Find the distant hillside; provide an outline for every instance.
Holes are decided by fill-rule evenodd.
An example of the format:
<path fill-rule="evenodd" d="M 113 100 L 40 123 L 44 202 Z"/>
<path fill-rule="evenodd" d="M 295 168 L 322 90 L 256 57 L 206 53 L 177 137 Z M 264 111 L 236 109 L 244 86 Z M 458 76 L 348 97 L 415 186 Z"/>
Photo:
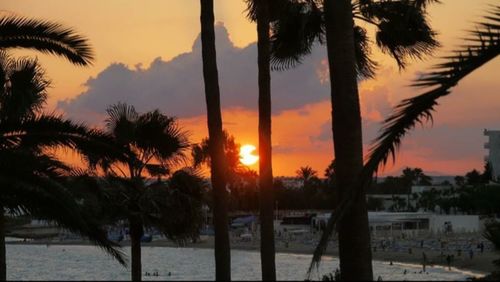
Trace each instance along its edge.
<path fill-rule="evenodd" d="M 456 176 L 438 175 L 430 175 L 428 176 L 432 177 L 432 184 L 434 185 L 438 185 L 444 182 L 445 181 L 447 181 L 453 184 L 455 183 L 454 179 Z M 384 181 L 386 177 L 378 177 L 377 179 L 377 183 L 379 183 L 384 182 Z"/>

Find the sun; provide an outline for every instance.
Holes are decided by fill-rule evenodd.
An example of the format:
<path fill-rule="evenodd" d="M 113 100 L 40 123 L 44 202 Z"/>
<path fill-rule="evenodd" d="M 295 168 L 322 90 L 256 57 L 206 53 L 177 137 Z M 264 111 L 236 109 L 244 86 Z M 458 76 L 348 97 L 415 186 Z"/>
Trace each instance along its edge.
<path fill-rule="evenodd" d="M 247 166 L 250 166 L 254 164 L 259 160 L 259 156 L 253 155 L 252 152 L 256 150 L 256 147 L 253 145 L 248 144 L 240 147 L 240 154 L 239 152 L 240 159 L 239 159 L 241 163 Z"/>

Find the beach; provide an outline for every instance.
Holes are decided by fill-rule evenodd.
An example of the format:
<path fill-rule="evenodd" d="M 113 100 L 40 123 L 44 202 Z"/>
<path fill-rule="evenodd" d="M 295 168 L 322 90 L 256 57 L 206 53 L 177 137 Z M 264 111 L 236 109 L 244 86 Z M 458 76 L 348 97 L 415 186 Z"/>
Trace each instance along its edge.
<path fill-rule="evenodd" d="M 446 257 L 448 254 L 453 256 L 450 267 L 487 274 L 495 270 L 495 266 L 492 261 L 499 258 L 500 254 L 489 249 L 485 250 L 482 254 L 478 249 L 474 254 L 472 258 L 465 251 L 459 256 L 457 251 L 448 249 L 443 251 L 443 256 L 440 250 L 433 250 L 427 247 L 421 248 L 417 247 L 412 247 L 411 254 L 408 249 L 401 248 L 398 250 L 388 247 L 383 250 L 378 247 L 374 250 L 372 250 L 373 260 L 386 262 L 419 264 L 423 264 L 423 253 L 425 253 L 427 258 L 426 266 L 440 266 L 448 268 Z M 316 245 L 316 239 L 310 240 L 281 240 L 277 238 L 276 247 L 276 253 L 306 254 L 308 255 L 312 254 Z M 144 242 L 141 246 L 160 247 L 214 249 L 213 236 L 206 236 L 196 242 L 184 242 L 181 247 L 178 243 L 165 239 L 155 239 L 151 242 Z M 35 240 L 31 241 L 16 241 L 8 242 L 8 244 L 35 245 L 89 245 L 89 243 L 83 240 Z M 259 240 L 252 240 L 246 241 L 231 235 L 231 249 L 238 250 L 253 251 L 258 252 L 260 247 Z M 338 257 L 337 241 L 332 240 L 329 245 L 325 254 L 334 257 Z M 404 245 L 410 242 L 418 242 L 416 239 L 406 240 L 396 240 L 399 245 Z M 120 243 L 123 246 L 129 246 L 129 241 L 124 241 Z M 371 246 L 377 246 L 380 242 L 375 239 Z M 467 237 L 474 237 L 474 235 L 470 235 Z"/>

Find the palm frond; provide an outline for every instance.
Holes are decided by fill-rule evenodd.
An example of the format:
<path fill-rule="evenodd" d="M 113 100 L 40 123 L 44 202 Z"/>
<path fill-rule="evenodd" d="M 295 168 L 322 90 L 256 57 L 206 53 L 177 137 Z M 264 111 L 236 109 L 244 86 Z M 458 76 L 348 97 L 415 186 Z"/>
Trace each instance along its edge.
<path fill-rule="evenodd" d="M 65 176 L 71 171 L 71 168 L 62 162 L 52 156 L 45 154 L 37 154 L 27 150 L 0 150 L 0 159 L 4 160 L 0 164 L 0 174 L 4 175 L 5 177 L 12 178 L 22 179 L 24 175 L 34 174 L 57 178 Z"/>
<path fill-rule="evenodd" d="M 423 123 L 432 119 L 432 115 L 438 99 L 451 93 L 451 89 L 462 79 L 483 65 L 497 57 L 500 53 L 500 6 L 497 6 L 485 17 L 485 21 L 479 25 L 478 30 L 470 32 L 471 37 L 459 51 L 455 51 L 454 55 L 446 57 L 444 62 L 436 66 L 434 71 L 420 77 L 413 85 L 417 87 L 428 87 L 432 89 L 414 98 L 407 99 L 397 106 L 394 113 L 385 121 L 381 134 L 376 139 L 365 164 L 356 189 L 354 189 L 344 197 L 330 218 L 327 228 L 322 235 L 320 242 L 316 248 L 309 270 L 309 274 L 320 262 L 329 238 L 333 233 L 337 224 L 359 196 L 363 190 L 369 186 L 375 173 L 386 164 L 391 156 L 395 160 L 397 151 L 401 144 L 403 137 L 418 123 Z M 492 26 L 497 26 L 496 30 Z"/>
<path fill-rule="evenodd" d="M 483 237 L 487 239 L 487 240 L 491 242 L 496 250 L 500 250 L 500 223 L 495 222 L 497 223 L 489 223 L 485 225 L 485 229 L 483 233 Z"/>
<path fill-rule="evenodd" d="M 311 53 L 312 48 L 315 42 L 324 42 L 324 24 L 323 13 L 319 5 L 314 1 L 289 1 L 284 7 L 282 12 L 277 20 L 272 22 L 271 27 L 271 65 L 273 70 L 285 70 L 293 67 L 301 63 L 303 57 Z"/>
<path fill-rule="evenodd" d="M 370 58 L 371 53 L 370 42 L 365 29 L 356 25 L 354 28 L 355 54 L 356 56 L 356 70 L 359 78 L 372 78 L 375 76 L 375 72 L 378 66 L 378 64 Z"/>
<path fill-rule="evenodd" d="M 201 166 L 203 164 L 209 164 L 208 143 L 208 138 L 204 138 L 200 144 L 193 144 L 191 148 L 191 156 L 193 160 L 193 167 L 197 168 Z"/>
<path fill-rule="evenodd" d="M 3 73 L 6 80 L 4 88 L 0 93 L 0 119 L 4 120 L 7 119 L 21 120 L 27 117 L 31 117 L 41 110 L 45 103 L 47 98 L 47 90 L 50 84 L 49 80 L 45 78 L 43 70 L 36 60 L 28 58 L 13 59 L 9 57 L 3 52 L 1 52 Z"/>
<path fill-rule="evenodd" d="M 2 189 L 0 196 L 3 206 L 12 211 L 21 214 L 29 215 L 35 218 L 49 221 L 63 228 L 87 237 L 98 246 L 102 248 L 121 263 L 125 264 L 122 252 L 116 249 L 117 246 L 106 238 L 106 234 L 94 217 L 87 215 L 69 191 L 64 180 L 71 172 L 71 168 L 59 161 L 47 155 L 36 155 L 29 151 L 13 150 L 0 150 L 0 157 L 2 161 L 0 165 L 0 185 Z"/>
<path fill-rule="evenodd" d="M 441 4 L 441 0 L 356 0 L 352 2 L 355 10 L 355 14 L 359 14 L 363 15 L 367 19 L 373 19 L 379 15 L 381 8 L 386 9 L 394 5 L 404 5 L 410 8 L 415 8 L 425 10 L 429 5 L 434 4 Z"/>
<path fill-rule="evenodd" d="M 137 118 L 135 144 L 142 151 L 155 157 L 159 161 L 166 165 L 168 164 L 172 165 L 177 164 L 185 160 L 184 152 L 190 145 L 188 141 L 187 132 L 183 131 L 178 125 L 175 118 L 169 117 L 163 114 L 160 111 L 156 110 L 140 115 L 138 119 Z"/>
<path fill-rule="evenodd" d="M 271 22 L 277 20 L 280 16 L 283 11 L 290 0 L 275 0 L 271 1 L 263 0 L 245 0 L 247 7 L 245 11 L 247 18 L 254 22 L 257 22 L 258 10 L 259 4 L 265 4 L 269 5 L 270 19 Z"/>
<path fill-rule="evenodd" d="M 459 83 L 462 79 L 488 62 L 497 57 L 500 53 L 500 26 L 495 30 L 491 28 L 486 28 L 487 23 L 494 24 L 500 23 L 500 17 L 492 13 L 483 24 L 478 27 L 478 30 L 471 32 L 472 39 L 467 41 L 465 47 L 453 52 L 454 54 L 445 58 L 444 62 L 435 66 L 433 71 L 423 75 L 414 82 L 412 86 L 432 88 L 428 91 L 415 97 L 405 100 L 396 107 L 394 112 L 384 123 L 381 134 L 376 139 L 369 155 L 368 161 L 365 166 L 370 171 L 376 172 L 379 167 L 386 164 L 391 155 L 394 161 L 397 150 L 405 134 L 414 127 L 418 123 L 422 123 L 432 119 L 432 113 L 435 109 L 438 99 L 451 93 L 451 89 Z M 500 7 L 497 7 L 495 12 L 500 12 Z"/>
<path fill-rule="evenodd" d="M 417 7 L 422 8 L 426 8 L 428 5 L 433 4 L 439 4 L 442 2 L 439 0 L 413 0 L 414 5 Z"/>
<path fill-rule="evenodd" d="M 428 55 L 432 54 L 433 50 L 440 46 L 438 42 L 435 38 L 436 32 L 432 30 L 427 20 L 424 2 L 418 4 L 412 1 L 377 1 L 369 5 L 370 9 L 365 15 L 372 23 L 376 23 L 377 30 L 376 35 L 376 41 L 377 45 L 383 52 L 391 55 L 396 61 L 401 69 L 405 67 L 408 59 L 421 59 Z"/>
<path fill-rule="evenodd" d="M 73 29 L 64 27 L 57 23 L 41 20 L 32 19 L 16 16 L 5 16 L 0 19 L 0 49 L 17 48 L 25 48 L 34 49 L 44 53 L 48 53 L 65 57 L 74 64 L 83 66 L 90 65 L 94 59 L 92 51 L 87 39 L 76 33 Z"/>
<path fill-rule="evenodd" d="M 25 177 L 24 180 L 17 180 L 10 183 L 9 188 L 16 190 L 11 196 L 7 192 L 3 192 L 6 198 L 15 197 L 12 207 L 15 209 L 21 210 L 24 214 L 28 214 L 35 218 L 48 221 L 62 228 L 86 237 L 94 244 L 100 247 L 122 264 L 126 265 L 123 252 L 117 249 L 118 245 L 108 240 L 105 231 L 100 228 L 100 224 L 92 218 L 86 217 L 84 212 L 75 201 L 71 195 L 57 182 L 50 178 L 38 177 L 35 175 L 31 177 Z"/>
<path fill-rule="evenodd" d="M 20 121 L 3 122 L 0 128 L 0 149 L 3 148 L 7 149 L 22 148 L 33 150 L 38 150 L 49 147 L 62 147 L 69 148 L 90 159 L 99 157 L 101 159 L 125 159 L 129 153 L 115 144 L 114 140 L 111 136 L 96 129 L 90 129 L 82 124 L 77 124 L 69 120 L 66 120 L 59 116 L 49 115 L 41 115 Z"/>
<path fill-rule="evenodd" d="M 322 258 L 328 246 L 330 238 L 336 229 L 338 225 L 337 224 L 343 217 L 347 211 L 351 209 L 352 205 L 352 196 L 347 196 L 342 200 L 331 214 L 326 227 L 322 234 L 318 243 L 313 253 L 313 257 L 308 269 L 307 273 L 309 279 L 314 269 L 319 269 Z M 349 194 L 353 194 L 352 192 Z"/>
<path fill-rule="evenodd" d="M 139 115 L 136 111 L 134 106 L 129 105 L 125 103 L 120 103 L 109 106 L 106 111 L 109 117 L 105 120 L 106 126 L 109 132 L 114 136 L 118 143 L 123 144 L 127 144 L 132 142 L 135 137 L 135 125 Z"/>

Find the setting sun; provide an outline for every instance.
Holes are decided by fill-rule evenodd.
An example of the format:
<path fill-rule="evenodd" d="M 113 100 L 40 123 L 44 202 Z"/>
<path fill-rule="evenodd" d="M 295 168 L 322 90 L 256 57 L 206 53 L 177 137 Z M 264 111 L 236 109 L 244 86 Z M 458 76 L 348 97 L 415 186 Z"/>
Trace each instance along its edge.
<path fill-rule="evenodd" d="M 240 147 L 240 151 L 239 155 L 240 157 L 240 162 L 245 165 L 248 166 L 255 164 L 259 159 L 259 157 L 251 153 L 256 150 L 256 147 L 253 145 L 244 145 Z"/>

